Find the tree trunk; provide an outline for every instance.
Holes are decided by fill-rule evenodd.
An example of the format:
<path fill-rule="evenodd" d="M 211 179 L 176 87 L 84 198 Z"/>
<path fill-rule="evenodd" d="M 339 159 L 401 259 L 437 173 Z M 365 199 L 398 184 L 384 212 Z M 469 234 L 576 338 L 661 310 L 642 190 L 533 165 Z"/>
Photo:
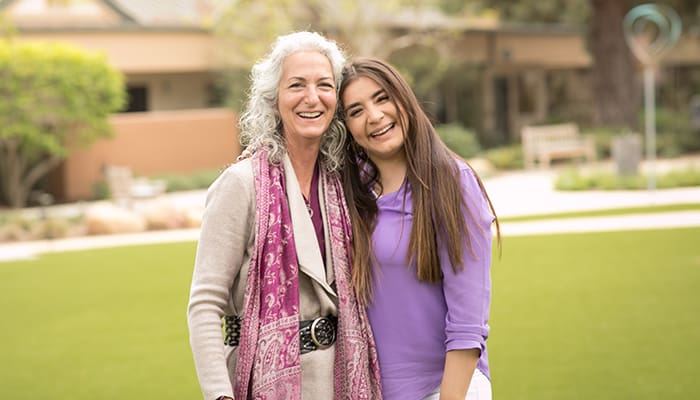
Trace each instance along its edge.
<path fill-rule="evenodd" d="M 0 141 L 0 194 L 11 208 L 22 208 L 26 206 L 31 191 L 35 184 L 44 176 L 60 164 L 62 158 L 55 156 L 48 156 L 28 167 L 27 167 L 18 153 L 19 149 L 18 143 L 11 141 Z"/>
<path fill-rule="evenodd" d="M 591 10 L 590 30 L 588 35 L 590 51 L 593 59 L 592 72 L 592 79 L 594 98 L 594 120 L 599 125 L 626 127 L 634 129 L 638 126 L 638 113 L 640 109 L 640 87 L 637 65 L 626 43 L 623 28 L 623 18 L 635 2 L 624 0 L 590 0 Z"/>

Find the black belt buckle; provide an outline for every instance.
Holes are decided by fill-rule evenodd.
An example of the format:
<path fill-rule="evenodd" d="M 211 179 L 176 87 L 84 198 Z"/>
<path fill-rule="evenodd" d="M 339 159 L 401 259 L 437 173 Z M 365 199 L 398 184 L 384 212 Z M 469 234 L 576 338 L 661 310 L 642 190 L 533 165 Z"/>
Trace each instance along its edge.
<path fill-rule="evenodd" d="M 310 330 L 312 342 L 319 348 L 327 347 L 333 344 L 336 336 L 335 325 L 331 319 L 327 317 L 321 317 L 314 319 L 311 325 L 311 330 Z"/>
<path fill-rule="evenodd" d="M 327 348 L 335 342 L 336 336 L 336 318 L 332 316 L 327 317 L 320 317 L 310 321 L 302 321 L 300 328 L 300 335 L 301 355 L 317 349 Z"/>

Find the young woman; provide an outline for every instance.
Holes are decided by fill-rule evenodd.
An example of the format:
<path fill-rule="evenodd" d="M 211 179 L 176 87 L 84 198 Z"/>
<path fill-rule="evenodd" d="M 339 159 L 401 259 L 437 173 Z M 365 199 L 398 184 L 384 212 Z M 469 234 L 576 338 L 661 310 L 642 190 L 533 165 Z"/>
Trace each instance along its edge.
<path fill-rule="evenodd" d="M 393 67 L 378 59 L 358 59 L 344 67 L 340 89 L 341 115 L 351 136 L 348 140 L 349 157 L 344 166 L 343 181 L 353 227 L 353 285 L 361 302 L 366 305 L 378 352 L 384 399 L 491 399 L 491 390 L 486 341 L 489 330 L 488 321 L 491 293 L 490 271 L 492 242 L 491 224 L 496 220 L 493 208 L 480 180 L 473 170 L 442 143 L 407 83 Z"/>

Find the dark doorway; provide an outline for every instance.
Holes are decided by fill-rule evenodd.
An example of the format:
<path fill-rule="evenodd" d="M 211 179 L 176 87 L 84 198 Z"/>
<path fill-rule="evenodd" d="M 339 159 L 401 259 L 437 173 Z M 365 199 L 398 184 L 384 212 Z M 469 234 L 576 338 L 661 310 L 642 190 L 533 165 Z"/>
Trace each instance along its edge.
<path fill-rule="evenodd" d="M 144 86 L 128 86 L 127 89 L 128 99 L 128 103 L 126 108 L 123 112 L 141 112 L 148 111 L 148 89 Z"/>

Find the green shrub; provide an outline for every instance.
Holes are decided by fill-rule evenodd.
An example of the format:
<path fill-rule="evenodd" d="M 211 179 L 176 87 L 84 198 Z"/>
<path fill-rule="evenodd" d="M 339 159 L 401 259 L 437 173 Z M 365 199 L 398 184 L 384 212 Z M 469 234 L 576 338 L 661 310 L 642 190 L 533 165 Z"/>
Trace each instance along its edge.
<path fill-rule="evenodd" d="M 109 199 L 111 195 L 110 191 L 109 186 L 105 181 L 98 181 L 92 184 L 92 196 L 94 200 L 102 200 Z"/>
<path fill-rule="evenodd" d="M 667 133 L 663 134 L 656 135 L 656 153 L 660 156 L 666 158 L 670 158 L 677 157 L 683 154 L 683 150 L 681 145 L 679 141 L 678 135 L 671 133 Z"/>
<path fill-rule="evenodd" d="M 491 149 L 485 152 L 484 156 L 495 168 L 503 170 L 522 169 L 524 164 L 523 159 L 522 148 L 520 144 L 514 144 L 514 145 L 499 147 Z"/>
<path fill-rule="evenodd" d="M 217 169 L 218 170 L 202 170 L 187 174 L 163 174 L 151 177 L 151 178 L 165 180 L 166 182 L 166 192 L 172 192 L 204 189 L 208 188 L 219 175 L 221 171 Z"/>
<path fill-rule="evenodd" d="M 204 171 L 199 171 L 192 175 L 193 184 L 198 188 L 208 188 L 220 174 L 222 172 L 219 170 L 202 170 Z"/>
<path fill-rule="evenodd" d="M 590 128 L 582 129 L 582 135 L 592 138 L 596 148 L 597 156 L 600 158 L 607 158 L 611 156 L 612 152 L 611 148 L 613 139 L 616 136 L 626 131 L 626 128 L 612 127 L 596 127 L 594 128 Z"/>
<path fill-rule="evenodd" d="M 450 149 L 463 158 L 471 158 L 477 155 L 481 150 L 481 148 L 475 133 L 459 124 L 443 124 L 435 127 L 438 134 L 443 141 Z"/>
<path fill-rule="evenodd" d="M 66 219 L 58 218 L 49 218 L 37 224 L 36 229 L 34 233 L 36 238 L 47 239 L 52 239 L 63 238 L 67 236 L 70 229 L 70 221 Z"/>
<path fill-rule="evenodd" d="M 173 174 L 171 175 L 166 175 L 157 177 L 157 179 L 162 179 L 166 181 L 166 192 L 172 192 L 183 191 L 195 189 L 191 179 L 185 175 L 177 175 Z"/>
<path fill-rule="evenodd" d="M 73 226 L 82 223 L 78 220 L 58 217 L 51 217 L 44 219 L 27 218 L 21 215 L 16 217 L 2 217 L 5 219 L 4 223 L 0 223 L 0 242 L 50 239 L 61 238 L 68 236 Z"/>
<path fill-rule="evenodd" d="M 648 182 L 648 177 L 644 175 L 621 176 L 614 173 L 597 173 L 589 175 L 582 174 L 574 169 L 567 169 L 559 174 L 555 182 L 555 188 L 558 190 L 573 191 L 582 190 L 642 190 L 647 188 Z M 700 170 L 691 168 L 683 170 L 673 171 L 656 176 L 656 188 L 670 188 L 700 186 Z"/>
<path fill-rule="evenodd" d="M 700 131 L 692 127 L 690 114 L 687 111 L 683 112 L 676 111 L 665 108 L 660 108 L 655 111 L 656 121 L 656 132 L 657 154 L 668 157 L 672 157 L 693 152 L 700 151 Z M 643 120 L 640 124 L 641 128 L 645 126 Z"/>
<path fill-rule="evenodd" d="M 579 173 L 574 169 L 566 169 L 559 174 L 555 182 L 555 188 L 559 190 L 567 190 L 572 191 L 583 190 L 587 190 L 591 188 L 592 183 L 590 179 L 584 176 Z"/>
<path fill-rule="evenodd" d="M 661 108 L 656 110 L 656 143 L 657 155 L 664 157 L 676 157 L 688 153 L 700 151 L 700 131 L 693 129 L 689 112 L 680 112 Z M 611 156 L 611 144 L 614 137 L 629 130 L 628 128 L 607 126 L 582 129 L 583 134 L 593 137 L 599 158 L 607 158 Z M 645 141 L 645 123 L 643 114 L 639 124 L 639 132 Z"/>
<path fill-rule="evenodd" d="M 700 186 L 700 171 L 690 168 L 682 170 L 672 171 L 664 175 L 662 180 L 661 178 L 657 184 L 659 188 L 682 187 Z"/>

